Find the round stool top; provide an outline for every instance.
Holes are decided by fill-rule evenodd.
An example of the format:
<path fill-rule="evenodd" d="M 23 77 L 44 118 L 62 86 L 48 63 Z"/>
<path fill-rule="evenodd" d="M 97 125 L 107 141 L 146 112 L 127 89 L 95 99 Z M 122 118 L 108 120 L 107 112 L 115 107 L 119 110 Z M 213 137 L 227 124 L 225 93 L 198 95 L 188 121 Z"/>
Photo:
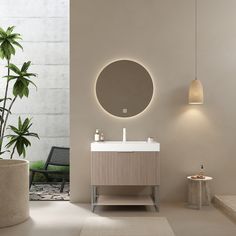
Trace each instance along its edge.
<path fill-rule="evenodd" d="M 188 176 L 187 179 L 194 181 L 209 181 L 213 179 L 212 177 L 208 176 L 203 176 L 206 178 L 202 179 L 198 178 L 195 179 L 191 178 L 193 176 Z"/>

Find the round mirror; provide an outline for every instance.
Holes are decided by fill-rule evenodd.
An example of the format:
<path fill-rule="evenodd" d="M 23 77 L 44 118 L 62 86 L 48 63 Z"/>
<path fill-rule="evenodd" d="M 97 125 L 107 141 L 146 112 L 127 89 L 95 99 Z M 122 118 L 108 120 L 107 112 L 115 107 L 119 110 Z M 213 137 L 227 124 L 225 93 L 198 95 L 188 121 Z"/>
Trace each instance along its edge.
<path fill-rule="evenodd" d="M 120 60 L 112 63 L 106 66 L 101 72 L 98 77 L 96 84 L 96 92 L 97 98 L 100 104 L 106 111 L 115 116 L 122 117 L 131 117 L 136 115 L 142 112 L 149 104 L 152 98 L 153 94 L 153 82 L 150 75 L 146 69 L 141 65 L 133 61 L 127 60 Z"/>

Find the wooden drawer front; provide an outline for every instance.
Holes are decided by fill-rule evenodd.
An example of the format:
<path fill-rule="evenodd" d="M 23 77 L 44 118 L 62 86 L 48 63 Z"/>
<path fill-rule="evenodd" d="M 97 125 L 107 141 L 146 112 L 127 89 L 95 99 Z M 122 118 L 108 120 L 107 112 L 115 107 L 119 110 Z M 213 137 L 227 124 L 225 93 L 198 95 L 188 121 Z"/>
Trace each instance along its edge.
<path fill-rule="evenodd" d="M 91 171 L 91 184 L 94 185 L 159 185 L 160 181 L 160 160 L 158 152 L 92 152 Z"/>

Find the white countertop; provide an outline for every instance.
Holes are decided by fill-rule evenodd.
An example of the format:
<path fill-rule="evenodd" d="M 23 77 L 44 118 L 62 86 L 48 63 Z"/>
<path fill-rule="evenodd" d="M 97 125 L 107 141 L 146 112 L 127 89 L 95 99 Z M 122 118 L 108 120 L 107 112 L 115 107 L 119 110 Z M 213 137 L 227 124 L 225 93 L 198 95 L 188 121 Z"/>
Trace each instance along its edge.
<path fill-rule="evenodd" d="M 139 152 L 159 152 L 160 150 L 160 143 L 155 142 L 137 141 L 128 141 L 124 142 L 120 141 L 107 141 L 103 142 L 95 142 L 91 143 L 91 151 L 94 152 Z"/>

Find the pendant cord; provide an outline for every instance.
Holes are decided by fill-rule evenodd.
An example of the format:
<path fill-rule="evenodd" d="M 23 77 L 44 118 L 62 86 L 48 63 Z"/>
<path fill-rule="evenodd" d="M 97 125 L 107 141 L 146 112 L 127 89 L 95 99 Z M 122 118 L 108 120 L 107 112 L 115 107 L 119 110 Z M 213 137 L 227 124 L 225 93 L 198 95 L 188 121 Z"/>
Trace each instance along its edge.
<path fill-rule="evenodd" d="M 197 75 L 197 0 L 195 0 L 195 78 L 196 80 L 198 76 Z"/>

